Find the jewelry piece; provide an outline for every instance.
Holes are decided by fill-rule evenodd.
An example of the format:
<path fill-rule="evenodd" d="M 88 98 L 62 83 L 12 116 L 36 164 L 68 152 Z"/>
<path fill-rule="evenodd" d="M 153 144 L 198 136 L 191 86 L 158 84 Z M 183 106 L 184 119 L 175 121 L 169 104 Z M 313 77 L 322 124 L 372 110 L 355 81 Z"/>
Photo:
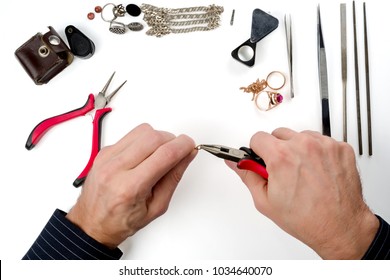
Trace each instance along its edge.
<path fill-rule="evenodd" d="M 141 10 L 140 7 L 135 4 L 130 4 L 126 6 L 126 10 L 129 15 L 136 17 L 140 15 L 141 14 Z"/>
<path fill-rule="evenodd" d="M 199 31 L 208 31 L 219 27 L 220 18 L 220 14 L 224 11 L 223 7 L 214 5 L 185 8 L 172 9 L 166 8 L 160 8 L 147 4 L 141 4 L 141 10 L 144 14 L 144 20 L 150 28 L 145 34 L 158 37 L 172 33 L 185 33 Z"/>
<path fill-rule="evenodd" d="M 144 26 L 139 22 L 132 22 L 127 25 L 127 26 L 129 30 L 134 31 L 139 31 L 143 30 Z"/>
<path fill-rule="evenodd" d="M 121 4 L 118 5 L 113 8 L 113 14 L 117 17 L 124 17 L 126 13 L 126 11 L 125 7 Z"/>
<path fill-rule="evenodd" d="M 282 88 L 285 84 L 286 80 L 285 76 L 279 71 L 273 71 L 269 73 L 266 80 L 268 87 L 274 90 L 278 90 Z M 271 78 L 275 78 L 275 76 L 279 76 L 279 78 L 282 78 L 282 81 L 280 86 L 271 86 L 270 83 Z M 274 84 L 275 84 L 275 82 L 271 82 Z M 277 80 L 276 82 L 278 82 Z"/>
<path fill-rule="evenodd" d="M 253 93 L 252 99 L 255 103 L 256 107 L 260 110 L 267 111 L 279 105 L 283 100 L 283 96 L 279 93 L 275 91 L 281 89 L 285 85 L 286 79 L 284 75 L 279 71 L 273 71 L 268 74 L 267 78 L 262 80 L 258 79 L 253 83 L 246 87 L 240 87 L 240 89 L 247 93 Z M 281 77 L 281 81 L 274 80 Z M 273 90 L 273 91 L 266 90 L 267 87 Z M 272 86 L 269 84 L 272 83 Z M 265 93 L 267 94 L 260 94 Z"/>
<path fill-rule="evenodd" d="M 276 92 L 268 91 L 262 91 L 258 94 L 257 94 L 254 101 L 256 106 L 259 110 L 267 111 L 279 105 L 283 100 L 283 96 L 280 94 Z M 262 93 L 266 93 L 268 95 L 267 96 L 260 94 Z"/>
<path fill-rule="evenodd" d="M 143 24 L 138 22 L 134 22 L 127 24 L 124 23 L 117 20 L 120 17 L 124 17 L 126 14 L 126 9 L 122 4 L 116 5 L 112 3 L 106 3 L 101 10 L 101 16 L 103 20 L 110 23 L 109 31 L 115 34 L 124 34 L 126 33 L 128 29 L 132 31 L 139 31 L 143 29 Z M 111 11 L 106 12 L 108 7 L 112 7 Z"/>
<path fill-rule="evenodd" d="M 254 101 L 256 95 L 260 93 L 262 91 L 267 87 L 267 83 L 266 80 L 261 80 L 261 82 L 258 78 L 255 82 L 251 84 L 247 87 L 240 87 L 240 90 L 242 90 L 247 93 L 251 93 L 253 94 L 252 101 Z"/>
<path fill-rule="evenodd" d="M 96 13 L 101 13 L 102 11 L 102 7 L 100 6 L 96 6 L 94 9 Z"/>
<path fill-rule="evenodd" d="M 87 14 L 87 18 L 90 20 L 93 20 L 95 18 L 95 14 L 92 12 L 91 12 Z"/>
<path fill-rule="evenodd" d="M 115 10 L 117 6 L 115 4 L 111 3 L 108 3 L 104 5 L 101 11 L 101 19 L 102 17 L 103 21 L 110 22 L 110 23 L 116 19 L 117 17 L 114 12 L 114 8 Z M 112 18 L 107 19 L 105 13 L 105 11 L 108 6 L 112 6 L 113 7 L 111 11 L 112 13 Z"/>
<path fill-rule="evenodd" d="M 120 22 L 119 22 L 112 20 L 110 24 L 109 31 L 115 34 L 122 34 L 126 33 L 126 25 Z"/>

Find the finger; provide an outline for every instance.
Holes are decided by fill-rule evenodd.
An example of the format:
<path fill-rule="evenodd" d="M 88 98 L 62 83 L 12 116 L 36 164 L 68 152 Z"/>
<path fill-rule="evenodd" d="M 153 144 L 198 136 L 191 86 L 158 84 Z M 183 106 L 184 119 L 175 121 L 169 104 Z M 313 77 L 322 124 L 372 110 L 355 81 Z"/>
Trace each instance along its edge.
<path fill-rule="evenodd" d="M 273 136 L 281 140 L 288 140 L 294 137 L 298 132 L 295 131 L 288 128 L 276 128 L 272 133 Z"/>
<path fill-rule="evenodd" d="M 113 152 L 118 153 L 119 153 L 134 142 L 137 138 L 146 133 L 154 130 L 152 126 L 150 124 L 144 123 L 143 123 L 134 128 L 123 137 L 114 145 L 113 146 Z"/>
<path fill-rule="evenodd" d="M 304 130 L 306 131 L 302 131 L 302 133 L 309 135 L 318 139 L 320 139 L 327 136 L 322 135 L 320 132 L 308 130 Z"/>
<path fill-rule="evenodd" d="M 160 216 L 166 212 L 174 192 L 184 173 L 189 165 L 195 157 L 198 151 L 194 149 L 191 153 L 182 160 L 175 166 L 157 183 L 153 189 L 153 194 L 148 206 L 148 216 L 147 220 L 151 221 L 152 220 Z"/>
<path fill-rule="evenodd" d="M 271 159 L 273 152 L 280 140 L 268 133 L 260 131 L 253 135 L 250 141 L 250 146 L 253 151 L 264 160 L 267 165 L 267 161 Z"/>
<path fill-rule="evenodd" d="M 107 162 L 109 160 L 113 157 L 119 154 L 125 149 L 128 147 L 137 139 L 142 135 L 150 131 L 153 131 L 153 128 L 148 124 L 144 123 L 134 128 L 123 137 L 116 143 L 112 145 L 102 148 L 98 155 L 97 160 L 95 160 L 95 164 L 99 163 L 99 161 L 103 162 Z"/>
<path fill-rule="evenodd" d="M 136 175 L 143 184 L 138 186 L 144 190 L 139 190 L 139 192 L 150 192 L 151 188 L 176 165 L 190 154 L 193 152 L 195 145 L 194 141 L 189 137 L 185 135 L 180 135 L 174 139 L 162 145 L 155 150 L 155 152 L 137 166 L 133 171 L 136 172 Z"/>
<path fill-rule="evenodd" d="M 267 194 L 268 191 L 267 180 L 255 173 L 250 171 L 238 169 L 235 162 L 225 160 L 225 163 L 234 171 L 235 171 L 249 190 L 253 199 L 255 205 L 258 210 L 262 213 L 264 213 L 268 207 Z"/>
<path fill-rule="evenodd" d="M 173 134 L 163 131 L 157 131 L 152 129 L 145 131 L 130 143 L 121 151 L 116 155 L 113 159 L 117 168 L 126 169 L 128 170 L 136 167 L 137 166 L 157 150 L 161 146 L 175 138 Z"/>

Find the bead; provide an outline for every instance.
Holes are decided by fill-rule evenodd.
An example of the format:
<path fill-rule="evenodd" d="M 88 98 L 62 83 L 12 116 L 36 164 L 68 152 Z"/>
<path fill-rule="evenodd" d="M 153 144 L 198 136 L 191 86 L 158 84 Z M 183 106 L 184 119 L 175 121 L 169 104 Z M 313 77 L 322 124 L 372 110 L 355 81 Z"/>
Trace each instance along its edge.
<path fill-rule="evenodd" d="M 95 10 L 96 13 L 101 13 L 102 11 L 102 7 L 100 6 L 96 6 L 94 10 Z"/>
<path fill-rule="evenodd" d="M 90 12 L 90 14 L 89 12 L 87 16 L 89 20 L 93 20 L 95 18 L 95 14 L 92 12 Z"/>

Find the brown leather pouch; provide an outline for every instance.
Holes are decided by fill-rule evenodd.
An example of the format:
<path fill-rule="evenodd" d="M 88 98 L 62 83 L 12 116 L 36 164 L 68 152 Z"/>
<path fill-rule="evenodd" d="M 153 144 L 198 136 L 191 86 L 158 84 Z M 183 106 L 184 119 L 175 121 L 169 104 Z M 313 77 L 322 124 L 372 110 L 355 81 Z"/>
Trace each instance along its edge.
<path fill-rule="evenodd" d="M 38 33 L 26 42 L 15 51 L 16 56 L 25 70 L 31 78 L 37 85 L 46 84 L 54 77 L 69 65 L 70 65 L 73 60 L 73 55 L 65 43 L 54 29 L 50 25 L 49 28 L 50 31 L 44 34 Z"/>

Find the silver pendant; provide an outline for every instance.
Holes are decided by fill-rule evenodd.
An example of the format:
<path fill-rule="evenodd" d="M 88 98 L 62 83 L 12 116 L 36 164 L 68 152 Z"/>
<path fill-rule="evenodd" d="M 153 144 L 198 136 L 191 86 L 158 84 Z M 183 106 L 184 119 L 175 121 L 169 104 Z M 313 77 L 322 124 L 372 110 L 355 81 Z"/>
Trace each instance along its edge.
<path fill-rule="evenodd" d="M 126 26 L 130 29 L 128 30 L 135 31 L 139 31 L 143 30 L 144 27 L 143 24 L 142 24 L 138 22 L 132 22 L 130 23 Z"/>
<path fill-rule="evenodd" d="M 109 31 L 116 34 L 122 34 L 126 33 L 126 28 L 125 24 L 124 24 L 120 22 L 112 21 L 110 23 Z"/>

